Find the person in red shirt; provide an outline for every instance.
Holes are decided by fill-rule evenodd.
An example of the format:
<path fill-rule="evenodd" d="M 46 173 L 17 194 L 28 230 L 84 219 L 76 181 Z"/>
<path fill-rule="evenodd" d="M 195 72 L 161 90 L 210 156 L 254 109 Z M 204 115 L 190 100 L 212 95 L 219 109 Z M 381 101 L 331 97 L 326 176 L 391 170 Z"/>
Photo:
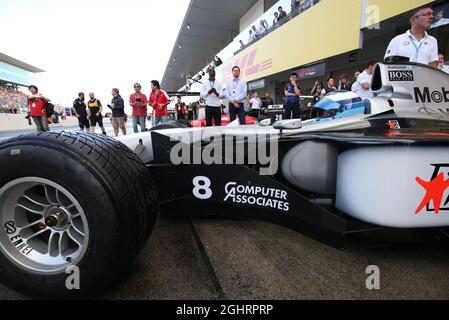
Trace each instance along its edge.
<path fill-rule="evenodd" d="M 36 125 L 37 131 L 41 131 L 45 132 L 50 130 L 49 129 L 46 111 L 45 104 L 49 100 L 42 95 L 38 93 L 38 88 L 33 85 L 29 86 L 29 91 L 31 92 L 31 96 L 28 97 L 28 104 L 30 116 L 33 120 Z"/>
<path fill-rule="evenodd" d="M 159 123 L 163 123 L 167 122 L 168 114 L 167 107 L 170 103 L 165 93 L 161 90 L 159 82 L 154 79 L 151 84 L 152 91 L 150 95 L 149 106 L 153 107 L 155 120 L 154 125 L 158 125 Z"/>
<path fill-rule="evenodd" d="M 141 93 L 141 85 L 137 83 L 134 85 L 135 93 L 130 96 L 130 104 L 133 108 L 133 112 L 132 116 L 134 133 L 139 133 L 138 126 L 140 126 L 142 132 L 147 131 L 146 126 L 147 109 L 148 101 L 145 95 Z"/>

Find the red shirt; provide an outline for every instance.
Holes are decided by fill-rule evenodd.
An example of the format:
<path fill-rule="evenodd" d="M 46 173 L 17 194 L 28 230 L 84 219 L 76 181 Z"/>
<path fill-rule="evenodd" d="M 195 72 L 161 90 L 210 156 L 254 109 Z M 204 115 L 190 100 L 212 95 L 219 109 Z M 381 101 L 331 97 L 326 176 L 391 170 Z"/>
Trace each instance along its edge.
<path fill-rule="evenodd" d="M 157 117 L 161 117 L 166 116 L 168 115 L 167 110 L 167 106 L 169 103 L 169 101 L 165 94 L 165 93 L 160 90 L 159 91 L 156 98 L 155 96 L 155 92 L 150 93 L 150 99 L 149 103 L 151 107 L 153 105 L 152 104 L 156 102 L 156 105 L 154 109 L 156 118 Z M 159 105 L 160 105 L 163 104 L 164 106 L 162 110 L 159 109 Z"/>
<path fill-rule="evenodd" d="M 140 93 L 141 104 L 139 105 L 135 105 L 133 108 L 133 112 L 132 116 L 145 117 L 147 116 L 147 107 L 148 101 L 146 95 Z M 130 97 L 130 104 L 135 104 L 136 102 L 136 98 L 140 97 L 139 96 L 139 94 L 132 94 Z"/>
<path fill-rule="evenodd" d="M 37 98 L 31 98 L 33 99 L 29 99 L 29 104 L 30 116 L 33 117 L 41 117 L 45 116 L 46 117 L 45 103 L 44 99 L 39 99 L 41 98 L 35 99 Z"/>

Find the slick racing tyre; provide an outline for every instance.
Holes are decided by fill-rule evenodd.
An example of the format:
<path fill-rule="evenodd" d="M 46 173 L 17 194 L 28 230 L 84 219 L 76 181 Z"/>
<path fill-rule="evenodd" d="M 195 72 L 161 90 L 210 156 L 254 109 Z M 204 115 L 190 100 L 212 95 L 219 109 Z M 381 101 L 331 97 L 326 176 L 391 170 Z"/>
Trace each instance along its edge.
<path fill-rule="evenodd" d="M 91 297 L 99 294 L 111 285 L 127 268 L 146 242 L 154 226 L 158 211 L 158 200 L 152 177 L 142 161 L 124 145 L 110 138 L 99 135 L 63 132 L 35 133 L 12 139 L 0 144 L 0 282 L 19 292 L 38 298 L 72 298 Z"/>

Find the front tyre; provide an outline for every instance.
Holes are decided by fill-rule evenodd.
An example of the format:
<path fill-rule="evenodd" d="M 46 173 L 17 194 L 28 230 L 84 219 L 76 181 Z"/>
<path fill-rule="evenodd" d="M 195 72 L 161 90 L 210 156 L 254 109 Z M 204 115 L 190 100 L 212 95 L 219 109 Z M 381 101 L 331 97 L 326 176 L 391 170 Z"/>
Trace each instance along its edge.
<path fill-rule="evenodd" d="M 0 281 L 15 290 L 37 298 L 67 298 L 90 297 L 100 293 L 111 285 L 126 269 L 145 243 L 153 229 L 158 212 L 157 195 L 152 177 L 142 161 L 124 145 L 110 138 L 98 135 L 62 132 L 35 133 L 10 140 L 0 144 L 0 167 L 2 171 L 0 178 Z M 74 266 L 79 268 L 79 288 L 67 286 L 67 280 Z"/>

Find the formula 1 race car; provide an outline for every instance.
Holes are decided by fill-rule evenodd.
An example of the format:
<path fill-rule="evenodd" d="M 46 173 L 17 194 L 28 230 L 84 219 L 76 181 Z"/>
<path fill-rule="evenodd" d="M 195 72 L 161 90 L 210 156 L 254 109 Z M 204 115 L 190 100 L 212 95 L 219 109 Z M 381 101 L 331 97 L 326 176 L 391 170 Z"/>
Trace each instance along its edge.
<path fill-rule="evenodd" d="M 176 128 L 143 133 L 121 138 L 120 142 L 104 136 L 65 132 L 35 133 L 0 143 L 0 280 L 18 291 L 34 296 L 64 298 L 96 295 L 109 286 L 124 272 L 150 235 L 159 211 L 176 210 L 229 217 L 259 219 L 288 227 L 337 248 L 344 248 L 352 235 L 380 229 L 394 230 L 443 230 L 449 226 L 449 75 L 427 66 L 393 59 L 376 65 L 371 86 L 374 98 L 363 99 L 351 93 L 336 93 L 327 97 L 316 106 L 318 117 L 308 121 L 288 120 L 272 123 L 271 119 L 262 120 L 255 125 L 241 126 L 234 124 L 218 128 Z M 82 276 L 81 290 L 67 290 L 66 281 L 68 274 L 76 271 Z"/>
<path fill-rule="evenodd" d="M 191 127 L 206 127 L 206 118 L 203 118 L 199 119 L 191 121 Z M 221 118 L 222 120 L 222 126 L 226 126 L 230 124 L 231 123 L 229 114 L 223 114 Z M 245 119 L 247 125 L 254 125 L 256 122 L 257 120 L 258 119 L 250 116 L 246 116 Z"/>

